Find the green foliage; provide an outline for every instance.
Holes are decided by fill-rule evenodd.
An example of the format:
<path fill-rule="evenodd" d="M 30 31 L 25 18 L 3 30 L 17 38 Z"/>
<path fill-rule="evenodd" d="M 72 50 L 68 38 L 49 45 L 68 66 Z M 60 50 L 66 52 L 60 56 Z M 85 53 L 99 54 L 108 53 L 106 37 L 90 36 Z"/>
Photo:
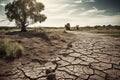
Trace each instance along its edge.
<path fill-rule="evenodd" d="M 17 26 L 18 24 L 21 28 L 22 29 L 26 29 L 24 28 L 30 24 L 31 21 L 31 23 L 38 22 L 39 20 L 40 23 L 46 20 L 47 17 L 43 14 L 41 14 L 41 11 L 44 10 L 44 5 L 42 3 L 38 2 L 35 0 L 15 0 L 12 2 L 8 3 L 5 7 L 6 15 L 10 22 L 11 21 L 15 20 Z"/>
<path fill-rule="evenodd" d="M 12 42 L 8 39 L 0 39 L 0 57 L 8 59 L 13 59 L 17 58 L 21 56 L 23 52 L 23 47 L 19 44 L 15 42 Z"/>
<path fill-rule="evenodd" d="M 70 30 L 70 23 L 67 23 L 65 26 L 66 30 Z"/>

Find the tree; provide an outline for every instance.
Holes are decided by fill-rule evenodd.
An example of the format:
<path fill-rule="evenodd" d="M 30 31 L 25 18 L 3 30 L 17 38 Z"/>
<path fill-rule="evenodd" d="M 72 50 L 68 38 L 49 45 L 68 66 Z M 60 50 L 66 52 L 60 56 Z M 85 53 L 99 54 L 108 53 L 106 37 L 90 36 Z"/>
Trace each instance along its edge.
<path fill-rule="evenodd" d="M 70 23 L 67 23 L 65 26 L 66 30 L 70 30 Z"/>
<path fill-rule="evenodd" d="M 79 30 L 79 25 L 76 25 L 76 29 Z"/>
<path fill-rule="evenodd" d="M 14 20 L 17 26 L 18 24 L 20 28 L 21 26 L 21 31 L 24 32 L 28 31 L 26 29 L 26 28 L 29 24 L 34 23 L 39 21 L 40 23 L 46 20 L 47 17 L 43 14 L 41 14 L 41 11 L 45 10 L 44 9 L 44 5 L 40 2 L 35 1 L 37 0 L 15 0 L 12 2 L 8 3 L 5 7 L 6 15 L 9 20 L 9 21 L 13 21 Z"/>

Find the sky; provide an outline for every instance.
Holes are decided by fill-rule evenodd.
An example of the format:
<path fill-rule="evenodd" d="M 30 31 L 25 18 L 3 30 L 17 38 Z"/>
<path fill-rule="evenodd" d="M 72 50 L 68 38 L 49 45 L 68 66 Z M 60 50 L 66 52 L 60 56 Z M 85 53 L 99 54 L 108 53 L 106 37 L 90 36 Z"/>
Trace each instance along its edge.
<path fill-rule="evenodd" d="M 63 27 L 66 23 L 70 23 L 72 27 L 73 26 L 78 25 L 83 26 L 87 26 L 102 25 L 106 25 L 110 24 L 115 25 L 120 25 L 120 0 L 37 0 L 38 2 L 42 2 L 45 6 L 45 10 L 41 13 L 44 13 L 47 17 L 46 21 L 42 23 L 37 23 L 31 26 L 39 26 L 56 27 Z M 10 0 L 0 0 L 0 20 L 5 20 L 6 18 L 5 14 L 4 7 Z M 0 25 L 11 25 L 15 24 L 13 22 L 9 23 L 9 21 L 2 21 L 4 22 L 0 22 Z"/>

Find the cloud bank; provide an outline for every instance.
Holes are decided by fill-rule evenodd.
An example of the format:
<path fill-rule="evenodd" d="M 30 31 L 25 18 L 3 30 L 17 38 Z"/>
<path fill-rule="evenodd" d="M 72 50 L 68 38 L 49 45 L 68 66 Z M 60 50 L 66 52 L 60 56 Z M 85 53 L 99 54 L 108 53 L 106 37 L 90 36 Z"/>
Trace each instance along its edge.
<path fill-rule="evenodd" d="M 65 25 L 65 24 L 69 22 L 73 26 L 78 25 L 82 26 L 91 25 L 102 25 L 106 24 L 107 26 L 107 24 L 120 25 L 120 8 L 118 4 L 120 2 L 119 0 L 113 1 L 115 0 L 38 0 L 36 1 L 41 2 L 45 4 L 45 10 L 41 13 L 43 13 L 47 16 L 47 20 L 44 22 L 40 24 L 38 23 L 34 24 L 34 26 L 39 26 L 37 25 L 44 26 L 51 26 L 49 27 L 57 26 L 61 27 Z M 4 16 L 6 15 L 2 15 L 4 11 L 3 9 L 5 5 L 8 1 L 4 2 L 4 0 L 1 1 L 3 2 L 0 2 L 0 7 L 2 7 L 0 11 L 0 16 Z M 111 3 L 115 2 L 114 3 L 114 4 Z"/>

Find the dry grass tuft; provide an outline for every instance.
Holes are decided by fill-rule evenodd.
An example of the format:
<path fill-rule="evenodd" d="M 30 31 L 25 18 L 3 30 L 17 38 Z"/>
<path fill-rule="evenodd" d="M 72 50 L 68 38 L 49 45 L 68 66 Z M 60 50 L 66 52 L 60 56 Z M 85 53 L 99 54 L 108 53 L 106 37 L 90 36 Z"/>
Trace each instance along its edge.
<path fill-rule="evenodd" d="M 21 56 L 22 56 L 23 50 L 24 50 L 22 46 L 16 42 L 11 42 L 10 39 L 0 39 L 0 57 L 3 58 L 11 60 L 15 60 L 13 59 L 18 58 Z"/>

